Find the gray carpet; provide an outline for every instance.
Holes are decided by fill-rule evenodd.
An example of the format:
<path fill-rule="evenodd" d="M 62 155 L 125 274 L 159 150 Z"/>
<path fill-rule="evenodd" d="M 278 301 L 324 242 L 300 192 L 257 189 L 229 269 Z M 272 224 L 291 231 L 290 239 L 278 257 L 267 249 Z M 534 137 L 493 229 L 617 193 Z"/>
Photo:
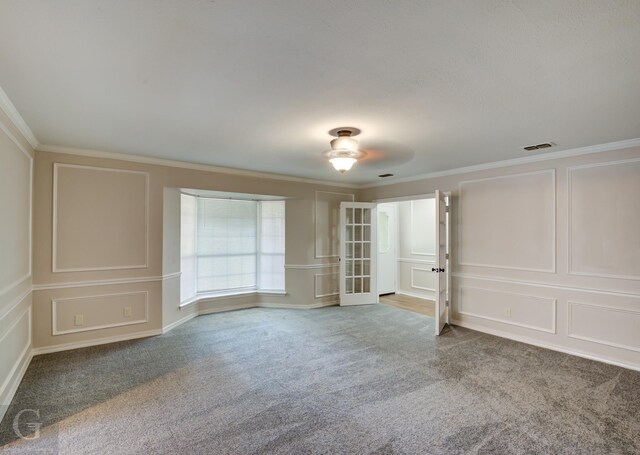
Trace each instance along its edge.
<path fill-rule="evenodd" d="M 179 453 L 192 454 L 342 454 L 640 454 L 640 373 L 454 327 L 438 338 L 433 336 L 433 319 L 384 305 L 372 306 L 310 310 L 253 309 L 199 317 L 162 336 L 34 357 L 0 428 L 0 452 L 13 453 L 107 454 Z M 38 440 L 17 440 L 11 427 L 14 414 L 25 408 L 40 409 L 43 426 Z"/>

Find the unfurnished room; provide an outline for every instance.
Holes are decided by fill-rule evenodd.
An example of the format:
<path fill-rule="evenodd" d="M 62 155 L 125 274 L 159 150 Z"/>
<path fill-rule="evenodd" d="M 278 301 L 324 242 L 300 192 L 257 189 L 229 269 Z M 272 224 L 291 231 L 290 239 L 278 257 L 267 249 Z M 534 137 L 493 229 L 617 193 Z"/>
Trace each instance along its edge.
<path fill-rule="evenodd" d="M 430 454 L 617 454 L 640 454 L 640 0 L 210 0 L 0 0 L 0 454 Z"/>

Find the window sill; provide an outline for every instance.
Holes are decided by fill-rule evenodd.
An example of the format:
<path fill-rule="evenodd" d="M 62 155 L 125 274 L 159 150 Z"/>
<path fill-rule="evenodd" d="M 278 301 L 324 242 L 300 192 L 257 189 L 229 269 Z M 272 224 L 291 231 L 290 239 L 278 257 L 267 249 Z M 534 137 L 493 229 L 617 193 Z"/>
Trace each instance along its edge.
<path fill-rule="evenodd" d="M 227 298 L 231 297 L 251 295 L 278 295 L 283 296 L 287 295 L 286 290 L 246 290 L 242 291 L 219 293 L 205 293 L 199 294 L 180 303 L 179 305 L 179 309 L 183 309 L 183 308 L 203 300 L 214 300 Z"/>

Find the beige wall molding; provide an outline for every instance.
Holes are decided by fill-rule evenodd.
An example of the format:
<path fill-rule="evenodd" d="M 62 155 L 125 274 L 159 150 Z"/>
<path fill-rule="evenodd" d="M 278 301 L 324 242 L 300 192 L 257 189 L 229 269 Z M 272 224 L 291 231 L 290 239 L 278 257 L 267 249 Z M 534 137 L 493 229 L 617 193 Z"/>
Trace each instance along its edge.
<path fill-rule="evenodd" d="M 54 163 L 53 184 L 53 201 L 52 240 L 52 272 L 56 273 L 61 272 L 105 271 L 110 270 L 121 270 L 140 269 L 148 267 L 149 243 L 149 176 L 148 172 L 114 168 L 58 163 Z M 70 169 L 77 169 L 91 171 L 120 173 L 127 174 L 136 174 L 144 176 L 145 180 L 145 193 L 144 197 L 145 201 L 145 240 L 144 244 L 145 248 L 145 259 L 143 264 L 128 264 L 105 266 L 75 267 L 59 267 L 58 254 L 59 249 L 58 240 L 58 234 L 59 230 L 58 223 L 58 206 L 59 204 L 58 195 L 59 175 L 60 170 L 65 168 Z"/>
<path fill-rule="evenodd" d="M 616 337 L 623 336 L 635 336 L 636 340 L 640 340 L 640 331 L 632 329 L 640 325 L 640 311 L 592 303 L 588 303 L 569 301 L 567 303 L 567 333 L 568 337 L 612 347 L 624 349 L 636 352 L 640 352 L 640 341 L 637 341 L 635 345 L 623 343 L 618 341 L 604 339 L 607 335 Z M 574 318 L 580 306 L 581 307 L 601 312 L 598 316 L 594 315 L 592 320 L 595 326 L 602 326 L 603 319 L 607 317 L 614 319 L 617 318 L 616 331 L 597 338 L 598 337 L 577 334 L 574 330 L 575 326 Z M 627 330 L 623 329 L 622 326 L 626 322 L 634 326 Z M 634 322 L 629 321 L 633 318 Z"/>
<path fill-rule="evenodd" d="M 5 307 L 7 308 L 0 313 L 0 321 L 9 315 L 33 292 L 30 286 L 28 289 L 17 297 L 10 303 Z"/>
<path fill-rule="evenodd" d="M 567 232 L 567 273 L 571 275 L 596 277 L 631 280 L 640 280 L 640 274 L 628 274 L 585 272 L 579 272 L 574 270 L 573 264 L 574 242 L 572 230 L 573 220 L 573 193 L 574 189 L 573 184 L 574 180 L 573 175 L 583 170 L 601 169 L 640 163 L 640 158 L 621 160 L 599 163 L 594 163 L 567 168 L 567 209 L 568 213 Z M 606 189 L 612 192 L 609 196 L 613 201 L 626 199 L 630 194 L 625 194 L 622 188 L 614 188 L 617 181 L 613 181 Z M 637 235 L 638 231 L 635 228 L 635 226 L 631 226 L 631 236 Z M 629 205 L 627 210 L 634 211 L 634 209 Z M 637 193 L 632 193 L 633 197 L 637 197 Z M 607 229 L 612 228 L 608 224 Z M 625 245 L 623 249 L 629 246 Z M 639 220 L 640 216 L 636 215 Z"/>
<path fill-rule="evenodd" d="M 52 314 L 52 333 L 54 336 L 74 333 L 91 331 L 116 327 L 148 323 L 149 307 L 148 291 L 135 291 L 133 292 L 111 293 L 96 295 L 91 295 L 51 300 Z M 81 326 L 77 328 L 62 330 L 58 329 L 58 305 L 67 302 L 74 302 L 91 299 L 112 297 L 129 296 L 144 295 L 144 318 L 135 320 L 90 326 Z"/>
<path fill-rule="evenodd" d="M 459 254 L 457 265 L 521 271 L 556 273 L 556 229 L 557 223 L 556 216 L 557 208 L 556 170 L 554 168 L 542 170 L 469 180 L 462 180 L 458 182 L 458 220 L 465 219 L 465 223 L 473 225 L 473 222 L 463 216 L 465 187 L 496 181 L 500 182 L 513 181 L 516 186 L 522 187 L 524 182 L 518 184 L 516 180 L 534 176 L 544 176 L 549 179 L 546 183 L 551 183 L 551 194 L 546 206 L 550 212 L 546 214 L 549 224 L 548 228 L 551 236 L 547 245 L 542 245 L 542 248 L 549 249 L 548 253 L 551 263 L 549 267 L 541 267 L 515 266 L 503 263 L 480 262 L 465 260 L 463 254 L 469 248 L 463 244 L 465 224 L 461 224 L 457 230 L 457 237 Z M 496 228 L 509 228 L 503 219 L 496 219 Z M 492 216 L 483 216 L 484 221 L 492 222 Z M 479 255 L 485 257 L 491 253 L 486 251 Z M 486 201 L 495 207 L 496 201 Z M 527 201 L 514 201 L 517 205 Z M 534 218 L 538 218 L 542 214 L 537 214 Z M 475 229 L 475 225 L 468 228 Z M 518 233 L 518 230 L 510 232 Z M 495 248 L 489 248 L 495 251 Z"/>
<path fill-rule="evenodd" d="M 127 278 L 104 280 L 85 281 L 62 283 L 40 284 L 33 285 L 33 290 L 35 291 L 59 289 L 72 288 L 77 288 L 97 286 L 115 285 L 141 283 L 156 282 L 170 279 L 181 276 L 181 272 L 177 272 L 160 276 L 158 276 Z"/>
<path fill-rule="evenodd" d="M 314 274 L 314 298 L 320 298 L 339 295 L 339 276 L 339 272 L 334 272 L 330 273 L 326 273 Z M 329 282 L 328 286 L 331 288 L 338 288 L 329 292 L 324 292 L 321 290 L 323 285 L 322 281 L 329 278 L 327 277 L 333 277 Z"/>
<path fill-rule="evenodd" d="M 32 230 L 33 218 L 33 182 L 34 160 L 32 155 L 12 133 L 0 118 L 0 128 L 22 153 L 27 159 L 29 163 L 29 198 L 29 215 L 28 228 L 30 233 L 34 231 Z M 32 276 L 32 235 L 28 235 L 28 264 L 26 273 L 17 279 L 0 289 L 0 296 L 2 296 L 10 291 Z M 0 108 L 4 109 L 3 100 L 3 96 L 10 105 L 13 106 L 0 87 Z M 12 121 L 14 121 L 10 114 L 5 111 Z M 18 125 L 14 125 L 18 128 Z"/>
<path fill-rule="evenodd" d="M 462 315 L 473 317 L 538 331 L 554 334 L 556 334 L 557 314 L 557 299 L 550 298 L 529 294 L 518 293 L 493 289 L 482 288 L 471 286 L 459 286 L 458 291 L 456 313 Z M 529 300 L 529 302 L 534 301 L 550 304 L 550 313 L 549 317 L 550 327 L 539 326 L 516 321 L 495 315 L 491 316 L 477 312 L 465 311 L 461 309 L 464 304 L 463 296 L 463 290 L 487 292 L 507 296 L 511 299 L 504 304 L 510 306 L 515 306 L 515 298 L 519 297 L 523 297 Z"/>
<path fill-rule="evenodd" d="M 455 278 L 478 280 L 501 283 L 536 287 L 575 292 L 581 292 L 605 295 L 623 297 L 640 297 L 640 294 L 615 291 L 611 291 L 593 288 L 579 287 L 533 281 L 528 281 L 516 280 L 508 278 L 480 275 L 465 273 L 454 272 L 450 275 Z"/>

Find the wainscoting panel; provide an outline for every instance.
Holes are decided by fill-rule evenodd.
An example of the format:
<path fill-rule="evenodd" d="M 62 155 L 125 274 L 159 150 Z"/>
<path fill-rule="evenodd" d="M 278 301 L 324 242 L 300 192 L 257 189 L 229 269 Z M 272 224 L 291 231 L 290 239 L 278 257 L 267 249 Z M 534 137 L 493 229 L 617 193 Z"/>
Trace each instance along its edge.
<path fill-rule="evenodd" d="M 468 286 L 462 286 L 458 288 L 457 313 L 465 315 L 550 333 L 556 333 L 556 299 L 536 296 Z"/>
<path fill-rule="evenodd" d="M 0 405 L 6 405 L 11 400 L 24 371 L 20 371 L 27 367 L 23 364 L 28 361 L 31 347 L 31 306 L 29 306 L 15 320 L 11 325 L 4 333 L 0 333 L 0 368 Z M 0 420 L 1 418 L 5 409 L 0 409 Z"/>
<path fill-rule="evenodd" d="M 434 261 L 424 260 L 413 261 L 408 258 L 399 258 L 398 263 L 397 288 L 397 292 L 402 294 L 411 295 L 428 299 L 435 299 L 435 273 L 431 272 L 431 268 L 435 265 Z"/>
<path fill-rule="evenodd" d="M 339 257 L 339 214 L 340 202 L 345 201 L 350 202 L 354 201 L 354 195 L 349 193 L 344 193 L 321 191 L 316 191 L 314 207 L 315 215 L 315 258 Z"/>
<path fill-rule="evenodd" d="M 640 194 L 640 159 L 586 165 L 568 169 L 569 223 L 569 274 L 640 280 L 640 212 L 637 208 L 637 199 Z"/>
<path fill-rule="evenodd" d="M 52 335 L 58 335 L 144 323 L 149 322 L 148 315 L 148 291 L 138 291 L 68 298 L 52 300 Z M 81 324 L 77 325 L 75 320 L 77 315 L 82 315 L 83 320 Z M 130 315 L 125 313 L 130 310 Z"/>
<path fill-rule="evenodd" d="M 459 265 L 546 272 L 555 272 L 556 220 L 555 169 L 459 182 L 458 242 Z"/>
<path fill-rule="evenodd" d="M 435 284 L 434 286 L 435 277 L 434 273 L 429 269 L 425 268 L 411 267 L 411 288 L 435 292 Z"/>
<path fill-rule="evenodd" d="M 53 199 L 53 272 L 135 269 L 147 267 L 148 241 L 148 173 L 135 171 L 54 163 Z"/>
<path fill-rule="evenodd" d="M 31 276 L 31 255 L 32 171 L 32 164 L 33 160 L 27 151 L 23 149 L 19 142 L 10 136 L 9 130 L 0 122 L 0 163 L 0 207 L 2 207 L 2 220 L 0 228 L 0 296 L 10 291 Z"/>
<path fill-rule="evenodd" d="M 609 346 L 640 352 L 640 310 L 613 307 L 606 305 L 568 301 L 568 333 L 569 337 Z M 640 309 L 640 298 L 636 298 L 637 303 L 636 307 Z"/>
<path fill-rule="evenodd" d="M 314 287 L 315 293 L 314 298 L 320 298 L 330 296 L 337 296 L 339 293 L 339 272 L 335 272 L 327 273 L 318 273 L 314 275 Z"/>

